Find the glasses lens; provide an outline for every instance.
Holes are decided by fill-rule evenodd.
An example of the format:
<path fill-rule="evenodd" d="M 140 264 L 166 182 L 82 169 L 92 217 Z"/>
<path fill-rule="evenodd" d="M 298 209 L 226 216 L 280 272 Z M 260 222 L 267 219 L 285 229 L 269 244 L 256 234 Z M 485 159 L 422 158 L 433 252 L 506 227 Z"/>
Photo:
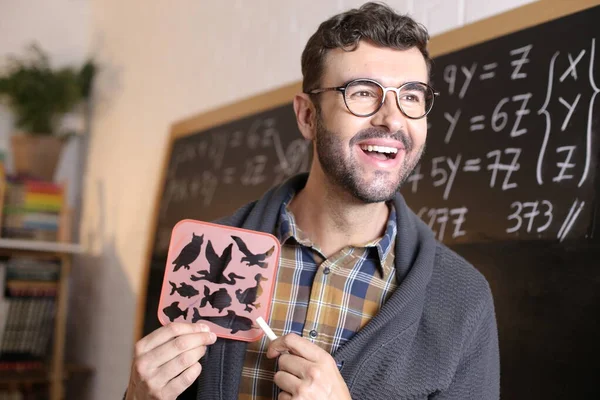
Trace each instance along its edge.
<path fill-rule="evenodd" d="M 434 93 L 431 87 L 424 84 L 416 82 L 410 82 L 403 86 L 399 91 L 398 104 L 402 111 L 410 118 L 420 118 L 425 116 L 431 109 L 433 105 Z"/>
<path fill-rule="evenodd" d="M 348 108 L 353 114 L 361 116 L 366 116 L 375 112 L 379 107 L 382 101 L 383 95 L 383 88 L 373 82 L 360 80 L 351 82 L 346 88 L 345 93 L 345 101 Z"/>

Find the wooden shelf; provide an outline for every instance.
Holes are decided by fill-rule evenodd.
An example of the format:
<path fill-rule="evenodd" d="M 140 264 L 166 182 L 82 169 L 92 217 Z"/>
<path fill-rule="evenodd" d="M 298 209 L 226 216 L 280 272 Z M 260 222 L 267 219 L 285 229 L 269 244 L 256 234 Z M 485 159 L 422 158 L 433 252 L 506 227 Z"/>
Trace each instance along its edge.
<path fill-rule="evenodd" d="M 65 382 L 75 374 L 91 374 L 93 370 L 84 366 L 65 364 L 64 355 L 66 332 L 68 286 L 73 255 L 84 253 L 83 246 L 77 243 L 71 243 L 71 211 L 65 203 L 61 209 L 59 227 L 57 235 L 59 241 L 48 241 L 25 239 L 0 238 L 0 255 L 21 255 L 34 256 L 40 258 L 56 258 L 60 260 L 60 276 L 57 286 L 52 349 L 48 360 L 48 365 L 42 368 L 17 371 L 0 370 L 0 386 L 11 387 L 15 385 L 25 387 L 32 384 L 42 384 L 47 386 L 48 394 L 46 398 L 50 400 L 65 400 Z M 4 193 L 5 186 L 0 178 L 0 215 L 3 208 Z M 63 194 L 63 200 L 67 197 L 65 188 Z"/>
<path fill-rule="evenodd" d="M 39 252 L 63 254 L 79 254 L 83 253 L 83 246 L 75 243 L 68 243 L 45 241 L 18 239 L 0 238 L 0 249 L 15 250 L 19 250 Z"/>
<path fill-rule="evenodd" d="M 51 382 L 52 378 L 49 368 L 40 368 L 36 369 L 17 371 L 11 371 L 3 370 L 0 376 L 0 385 L 14 384 L 18 385 L 25 384 L 46 384 Z M 94 370 L 91 368 L 83 365 L 75 364 L 66 364 L 63 375 L 62 374 L 64 380 L 70 379 L 73 375 L 82 374 L 91 374 Z"/>

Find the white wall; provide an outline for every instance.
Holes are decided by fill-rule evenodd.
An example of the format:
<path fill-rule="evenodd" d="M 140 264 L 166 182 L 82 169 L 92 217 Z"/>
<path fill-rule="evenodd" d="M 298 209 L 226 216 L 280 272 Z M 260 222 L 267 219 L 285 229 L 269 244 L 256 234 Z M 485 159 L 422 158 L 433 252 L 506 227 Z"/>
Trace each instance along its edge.
<path fill-rule="evenodd" d="M 175 121 L 300 79 L 300 55 L 306 41 L 322 20 L 344 9 L 362 4 L 355 0 L 324 1 L 320 0 L 289 1 L 271 0 L 249 1 L 133 0 L 21 1 L 0 3 L 0 55 L 6 52 L 3 39 L 9 32 L 14 36 L 11 40 L 20 43 L 29 35 L 58 38 L 50 43 L 67 43 L 77 37 L 85 44 L 73 43 L 64 48 L 52 47 L 53 52 L 80 57 L 90 51 L 100 62 L 101 71 L 96 87 L 96 102 L 84 192 L 82 239 L 90 252 L 76 264 L 70 314 L 69 349 L 72 356 L 95 367 L 96 372 L 89 388 L 89 399 L 119 398 L 126 385 L 130 367 L 137 296 L 139 291 L 150 218 L 169 127 Z M 527 0 L 388 0 L 398 11 L 410 13 L 436 34 L 532 1 Z M 33 8 L 35 2 L 36 13 L 42 10 L 45 17 L 31 29 L 23 23 L 30 15 L 22 7 Z M 11 33 L 3 22 L 10 15 Z"/>

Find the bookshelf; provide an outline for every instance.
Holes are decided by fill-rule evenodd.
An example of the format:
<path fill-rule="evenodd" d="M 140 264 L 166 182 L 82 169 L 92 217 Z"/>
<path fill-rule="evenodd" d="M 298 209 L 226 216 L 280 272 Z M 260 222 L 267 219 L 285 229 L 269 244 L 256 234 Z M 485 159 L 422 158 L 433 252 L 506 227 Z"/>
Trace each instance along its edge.
<path fill-rule="evenodd" d="M 2 378 L 0 384 L 7 385 L 24 385 L 36 383 L 48 384 L 48 399 L 53 400 L 63 400 L 65 395 L 65 382 L 73 373 L 90 371 L 87 367 L 72 365 L 66 366 L 64 359 L 68 294 L 68 284 L 70 276 L 72 261 L 72 256 L 83 252 L 82 246 L 78 244 L 55 242 L 48 242 L 32 240 L 0 238 L 0 256 L 23 256 L 47 258 L 58 260 L 60 264 L 59 279 L 57 283 L 55 314 L 51 347 L 51 352 L 48 365 L 38 369 L 18 371 L 2 371 Z"/>
<path fill-rule="evenodd" d="M 46 241 L 38 239 L 21 239 L 0 237 L 0 256 L 9 258 L 16 257 L 30 257 L 36 259 L 52 260 L 59 263 L 58 278 L 56 282 L 55 303 L 51 341 L 49 346 L 50 352 L 43 363 L 38 367 L 34 368 L 12 369 L 0 371 L 0 387 L 17 388 L 26 388 L 32 385 L 47 386 L 47 394 L 43 397 L 52 400 L 64 400 L 66 391 L 65 382 L 75 374 L 88 373 L 92 370 L 84 366 L 74 365 L 66 365 L 64 357 L 65 351 L 68 291 L 73 255 L 83 254 L 83 246 L 76 243 L 71 243 L 71 213 L 64 203 L 60 208 L 60 215 L 58 219 L 58 232 L 56 241 Z M 0 225 L 2 221 L 2 213 L 5 203 L 6 183 L 0 179 Z"/>

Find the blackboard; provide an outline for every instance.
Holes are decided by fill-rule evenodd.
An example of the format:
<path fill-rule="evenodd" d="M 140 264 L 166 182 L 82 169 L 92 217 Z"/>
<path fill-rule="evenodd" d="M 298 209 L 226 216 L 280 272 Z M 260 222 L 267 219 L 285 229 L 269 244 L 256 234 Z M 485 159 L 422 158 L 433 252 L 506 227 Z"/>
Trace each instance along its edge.
<path fill-rule="evenodd" d="M 441 93 L 429 118 L 427 149 L 418 169 L 401 190 L 409 205 L 432 227 L 438 238 L 472 263 L 489 281 L 494 297 L 500 342 L 502 399 L 530 399 L 599 398 L 600 391 L 594 381 L 599 374 L 600 344 L 600 240 L 595 230 L 600 222 L 597 206 L 599 189 L 598 154 L 600 63 L 599 9 L 597 0 L 542 0 L 431 39 L 430 50 L 433 57 L 432 83 Z M 147 268 L 138 305 L 137 340 L 158 327 L 156 312 L 165 264 L 166 248 L 172 226 L 182 218 L 213 220 L 256 198 L 286 176 L 309 168 L 310 147 L 300 139 L 290 100 L 301 89 L 298 83 L 174 124 L 167 149 L 147 246 Z"/>
<path fill-rule="evenodd" d="M 150 260 L 146 286 L 147 295 L 143 305 L 143 321 L 142 336 L 160 327 L 156 316 L 171 234 L 174 225 L 184 219 L 211 221 L 230 214 L 243 204 L 257 199 L 271 187 L 300 172 L 308 171 L 311 158 L 311 145 L 300 135 L 291 100 L 298 89 L 295 85 L 280 89 L 267 97 L 260 96 L 235 106 L 239 118 L 225 122 L 220 121 L 223 115 L 230 116 L 231 110 L 221 110 L 179 123 L 173 126 L 162 186 L 158 198 L 150 253 Z M 288 103 L 276 104 L 279 98 L 287 99 Z"/>

